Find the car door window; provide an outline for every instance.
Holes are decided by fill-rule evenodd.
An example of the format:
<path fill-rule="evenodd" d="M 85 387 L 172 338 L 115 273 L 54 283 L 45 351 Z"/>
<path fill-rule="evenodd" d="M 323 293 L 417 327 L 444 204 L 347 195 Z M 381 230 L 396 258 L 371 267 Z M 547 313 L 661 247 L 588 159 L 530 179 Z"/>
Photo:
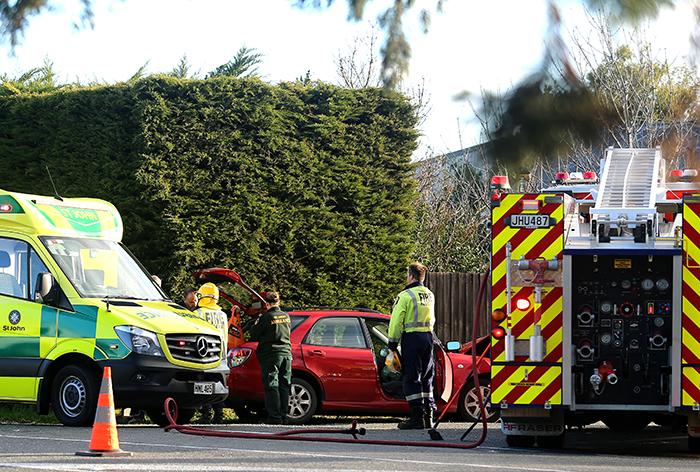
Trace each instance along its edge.
<path fill-rule="evenodd" d="M 290 315 L 291 324 L 290 327 L 290 332 L 293 332 L 301 323 L 305 321 L 307 317 L 305 316 L 294 315 Z"/>
<path fill-rule="evenodd" d="M 365 318 L 365 323 L 370 334 L 374 351 L 377 353 L 383 348 L 388 348 L 388 321 L 371 318 Z"/>
<path fill-rule="evenodd" d="M 307 335 L 305 342 L 306 344 L 322 346 L 353 348 L 366 348 L 367 344 L 358 319 L 349 317 L 323 318 L 316 322 Z"/>
<path fill-rule="evenodd" d="M 20 298 L 28 298 L 28 285 L 27 287 L 28 276 L 27 272 L 28 268 L 27 258 L 28 252 L 28 245 L 24 242 L 18 240 L 6 238 L 0 238 L 0 294 Z"/>

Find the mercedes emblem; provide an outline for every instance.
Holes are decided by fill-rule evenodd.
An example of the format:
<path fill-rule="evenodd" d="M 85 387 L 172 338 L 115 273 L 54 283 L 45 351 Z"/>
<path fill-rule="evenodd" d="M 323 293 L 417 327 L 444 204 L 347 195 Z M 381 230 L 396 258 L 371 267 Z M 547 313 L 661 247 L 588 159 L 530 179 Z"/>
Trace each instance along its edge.
<path fill-rule="evenodd" d="M 207 356 L 209 350 L 208 345 L 206 338 L 199 336 L 196 341 L 196 346 L 197 352 L 201 358 L 203 358 Z"/>

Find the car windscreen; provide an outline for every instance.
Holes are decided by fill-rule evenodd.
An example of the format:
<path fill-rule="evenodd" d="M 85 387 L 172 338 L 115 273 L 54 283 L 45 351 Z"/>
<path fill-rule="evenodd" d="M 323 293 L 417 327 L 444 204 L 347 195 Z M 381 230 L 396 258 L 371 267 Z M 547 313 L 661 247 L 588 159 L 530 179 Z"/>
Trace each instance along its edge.
<path fill-rule="evenodd" d="M 154 282 L 125 248 L 117 242 L 97 239 L 62 237 L 40 237 L 43 243 L 53 258 L 81 296 L 89 298 L 121 298 L 145 300 L 166 300 Z"/>

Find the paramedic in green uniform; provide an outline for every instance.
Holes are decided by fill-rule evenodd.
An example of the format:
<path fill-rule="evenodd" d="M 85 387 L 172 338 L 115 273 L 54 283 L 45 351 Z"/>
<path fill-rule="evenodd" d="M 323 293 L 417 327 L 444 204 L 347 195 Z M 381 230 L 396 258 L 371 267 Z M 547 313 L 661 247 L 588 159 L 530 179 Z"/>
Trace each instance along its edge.
<path fill-rule="evenodd" d="M 263 387 L 265 393 L 264 397 L 268 424 L 282 424 L 286 422 L 290 391 L 292 359 L 290 339 L 290 331 L 291 321 L 289 315 L 280 309 L 280 298 L 278 293 L 273 291 L 261 292 L 262 296 L 269 305 L 269 309 L 258 317 L 254 325 L 246 330 L 249 334 L 249 341 L 258 341 L 256 352 L 261 366 Z"/>

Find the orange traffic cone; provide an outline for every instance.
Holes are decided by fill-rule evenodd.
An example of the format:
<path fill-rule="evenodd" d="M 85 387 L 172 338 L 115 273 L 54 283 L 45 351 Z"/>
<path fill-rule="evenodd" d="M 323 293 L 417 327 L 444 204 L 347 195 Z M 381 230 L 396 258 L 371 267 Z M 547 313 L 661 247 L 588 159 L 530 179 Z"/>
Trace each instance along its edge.
<path fill-rule="evenodd" d="M 75 452 L 79 456 L 89 456 L 93 457 L 104 456 L 131 456 L 132 452 L 125 452 L 120 449 L 119 444 L 114 405 L 111 375 L 111 367 L 106 366 L 104 370 L 91 437 L 90 446 L 90 450 Z"/>

